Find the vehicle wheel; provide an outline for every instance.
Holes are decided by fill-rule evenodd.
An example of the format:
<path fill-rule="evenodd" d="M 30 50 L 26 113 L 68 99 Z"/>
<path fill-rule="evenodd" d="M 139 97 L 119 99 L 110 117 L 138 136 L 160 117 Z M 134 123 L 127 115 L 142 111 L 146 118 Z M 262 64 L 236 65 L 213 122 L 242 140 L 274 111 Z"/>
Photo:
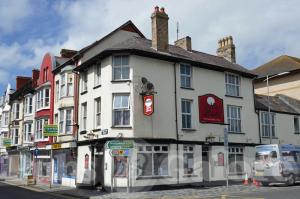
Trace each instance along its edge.
<path fill-rule="evenodd" d="M 286 185 L 289 186 L 296 184 L 295 183 L 295 176 L 292 174 L 290 174 L 287 180 Z"/>
<path fill-rule="evenodd" d="M 269 182 L 261 182 L 262 186 L 269 186 Z"/>

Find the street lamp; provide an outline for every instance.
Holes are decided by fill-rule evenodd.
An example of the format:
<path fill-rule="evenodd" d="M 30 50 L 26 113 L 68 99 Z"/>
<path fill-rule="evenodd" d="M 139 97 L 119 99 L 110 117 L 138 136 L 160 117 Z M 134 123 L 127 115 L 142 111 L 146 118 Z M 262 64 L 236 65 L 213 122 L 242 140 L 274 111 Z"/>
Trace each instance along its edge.
<path fill-rule="evenodd" d="M 270 77 L 269 75 L 266 75 L 266 79 L 262 81 L 266 81 L 267 85 L 267 93 L 268 109 L 268 125 L 270 140 L 270 144 L 272 144 L 272 139 L 271 124 L 271 120 L 270 105 L 270 100 L 269 85 L 269 79 L 271 79 L 275 77 L 281 76 L 287 74 L 291 73 L 289 72 L 281 72 L 281 73 L 274 75 Z"/>

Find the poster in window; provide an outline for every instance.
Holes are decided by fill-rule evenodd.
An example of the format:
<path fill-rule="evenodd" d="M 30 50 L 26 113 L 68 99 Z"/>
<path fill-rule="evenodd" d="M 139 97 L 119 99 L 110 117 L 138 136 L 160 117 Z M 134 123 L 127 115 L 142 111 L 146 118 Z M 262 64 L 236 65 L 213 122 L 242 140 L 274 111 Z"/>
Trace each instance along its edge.
<path fill-rule="evenodd" d="M 220 152 L 218 154 L 218 166 L 224 166 L 224 153 Z"/>
<path fill-rule="evenodd" d="M 211 123 L 224 124 L 224 113 L 223 100 L 220 98 L 212 94 L 205 94 L 207 95 L 200 96 L 198 97 L 199 109 L 199 119 L 201 123 Z"/>
<path fill-rule="evenodd" d="M 84 168 L 87 169 L 89 168 L 89 156 L 90 155 L 86 154 L 84 160 Z"/>
<path fill-rule="evenodd" d="M 127 177 L 127 157 L 117 156 L 115 157 L 114 158 L 114 177 Z"/>

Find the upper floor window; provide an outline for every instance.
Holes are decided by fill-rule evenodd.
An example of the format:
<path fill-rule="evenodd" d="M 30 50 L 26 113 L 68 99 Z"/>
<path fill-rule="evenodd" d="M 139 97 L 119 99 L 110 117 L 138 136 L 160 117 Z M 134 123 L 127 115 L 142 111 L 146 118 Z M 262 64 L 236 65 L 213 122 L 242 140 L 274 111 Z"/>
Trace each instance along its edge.
<path fill-rule="evenodd" d="M 44 67 L 43 76 L 44 78 L 44 82 L 48 81 L 48 67 L 46 67 L 45 69 Z"/>
<path fill-rule="evenodd" d="M 55 101 L 57 102 L 60 96 L 58 95 L 60 95 L 59 86 L 59 81 L 57 80 L 55 84 Z"/>
<path fill-rule="evenodd" d="M 192 128 L 192 118 L 191 107 L 192 101 L 190 100 L 182 99 L 181 103 L 182 117 L 182 128 L 184 129 L 188 129 Z"/>
<path fill-rule="evenodd" d="M 43 131 L 44 133 L 44 125 L 47 125 L 48 123 L 48 119 L 37 119 L 35 124 L 36 124 L 35 132 L 35 136 L 36 140 L 43 140 L 48 138 L 48 136 L 44 136 Z"/>
<path fill-rule="evenodd" d="M 299 117 L 297 116 L 295 116 L 294 119 L 294 132 L 296 133 L 300 133 Z"/>
<path fill-rule="evenodd" d="M 12 112 L 13 110 L 13 119 L 20 119 L 20 104 L 18 103 L 13 103 L 12 110 L 13 108 Z"/>
<path fill-rule="evenodd" d="M 13 128 L 12 130 L 11 128 L 11 133 L 12 143 L 13 145 L 17 145 L 19 141 L 19 129 L 17 128 Z"/>
<path fill-rule="evenodd" d="M 24 142 L 31 142 L 33 141 L 32 136 L 32 129 L 33 131 L 32 127 L 32 123 L 25 123 L 24 126 L 25 133 L 24 134 Z"/>
<path fill-rule="evenodd" d="M 129 78 L 129 56 L 125 55 L 120 55 L 118 56 L 113 56 L 113 80 L 128 80 Z"/>
<path fill-rule="evenodd" d="M 115 94 L 113 100 L 113 126 L 126 126 L 130 125 L 130 112 L 129 95 L 127 94 Z"/>
<path fill-rule="evenodd" d="M 261 129 L 262 133 L 262 137 L 270 137 L 270 131 L 273 138 L 274 136 L 275 138 L 275 115 L 274 113 L 270 113 L 270 116 L 268 112 L 261 112 L 260 117 Z"/>
<path fill-rule="evenodd" d="M 60 91 L 60 95 L 61 97 L 65 96 L 65 86 L 66 88 L 65 83 L 65 78 L 66 80 L 65 75 L 67 74 L 64 73 L 62 74 L 61 75 L 61 80 Z"/>
<path fill-rule="evenodd" d="M 99 62 L 98 61 L 94 67 L 95 67 L 95 79 L 94 86 L 97 86 L 101 84 L 101 63 Z"/>
<path fill-rule="evenodd" d="M 67 74 L 69 73 L 65 73 L 61 74 L 61 79 L 60 83 L 61 81 L 60 90 L 60 96 L 62 97 L 69 96 L 73 96 L 73 77 L 71 73 Z"/>
<path fill-rule="evenodd" d="M 99 97 L 100 98 L 96 98 L 95 101 L 95 125 L 96 129 L 98 127 L 100 127 L 101 123 L 101 98 Z"/>
<path fill-rule="evenodd" d="M 227 120 L 229 125 L 228 128 L 228 132 L 239 133 L 241 133 L 242 132 L 241 127 L 241 107 L 237 106 L 228 105 L 227 108 Z"/>
<path fill-rule="evenodd" d="M 50 88 L 46 87 L 47 88 L 43 88 L 37 91 L 36 95 L 37 97 L 37 109 L 46 108 L 50 107 L 49 106 L 50 94 Z"/>
<path fill-rule="evenodd" d="M 84 130 L 86 130 L 87 126 L 87 103 L 85 102 L 86 103 L 82 103 L 81 106 L 81 128 L 82 132 Z"/>
<path fill-rule="evenodd" d="M 191 88 L 191 84 L 192 72 L 192 67 L 190 65 L 184 64 L 180 64 L 180 75 L 181 87 L 184 88 Z"/>
<path fill-rule="evenodd" d="M 73 74 L 71 73 L 70 72 L 67 76 L 67 96 L 73 96 L 73 90 L 74 92 L 73 87 Z"/>
<path fill-rule="evenodd" d="M 81 81 L 81 92 L 83 92 L 87 91 L 88 87 L 87 88 L 88 79 L 87 75 L 87 71 L 83 71 L 85 72 L 82 72 Z"/>
<path fill-rule="evenodd" d="M 32 114 L 33 112 L 33 98 L 32 96 L 28 96 L 26 97 L 25 98 L 24 108 L 25 110 L 25 114 Z"/>
<path fill-rule="evenodd" d="M 4 125 L 7 126 L 9 121 L 9 114 L 10 113 L 6 112 L 4 114 Z"/>
<path fill-rule="evenodd" d="M 225 73 L 226 92 L 226 95 L 233 96 L 240 96 L 240 76 L 233 74 L 229 73 Z"/>
<path fill-rule="evenodd" d="M 72 133 L 72 116 L 73 110 L 71 109 L 61 109 L 59 115 L 60 113 L 59 119 L 60 117 L 59 126 L 59 130 L 60 134 L 68 134 Z"/>

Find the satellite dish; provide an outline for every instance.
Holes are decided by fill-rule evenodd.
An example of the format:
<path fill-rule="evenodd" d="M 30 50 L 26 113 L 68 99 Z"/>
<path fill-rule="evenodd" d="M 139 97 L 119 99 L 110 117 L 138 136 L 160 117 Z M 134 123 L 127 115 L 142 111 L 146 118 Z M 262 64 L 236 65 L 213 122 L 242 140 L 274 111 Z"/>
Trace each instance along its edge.
<path fill-rule="evenodd" d="M 143 84 L 146 84 L 148 82 L 147 78 L 143 77 L 142 76 L 141 80 Z"/>

